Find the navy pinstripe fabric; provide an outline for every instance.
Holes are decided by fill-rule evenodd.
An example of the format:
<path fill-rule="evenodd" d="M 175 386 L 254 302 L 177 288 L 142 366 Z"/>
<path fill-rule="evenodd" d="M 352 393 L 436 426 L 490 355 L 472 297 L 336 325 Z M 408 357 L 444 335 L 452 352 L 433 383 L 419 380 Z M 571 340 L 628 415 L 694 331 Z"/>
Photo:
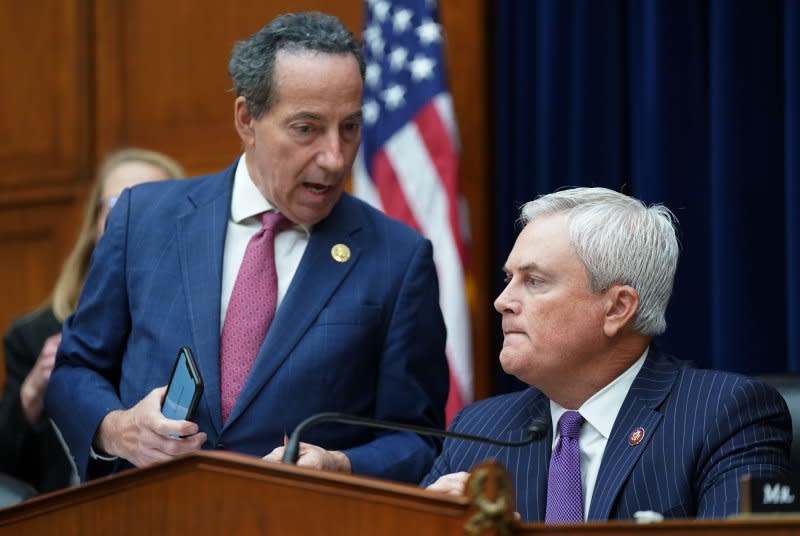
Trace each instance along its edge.
<path fill-rule="evenodd" d="M 745 474 L 765 476 L 787 476 L 789 472 L 789 449 L 791 441 L 791 422 L 785 402 L 773 388 L 746 377 L 722 372 L 694 369 L 686 363 L 664 355 L 652 346 L 645 364 L 631 387 L 613 427 L 601 464 L 589 513 L 589 519 L 631 519 L 636 511 L 650 510 L 662 513 L 666 517 L 724 517 L 739 511 L 739 478 Z M 507 467 L 515 483 L 517 509 L 525 521 L 544 520 L 547 476 L 552 440 L 552 430 L 544 440 L 523 448 L 502 448 L 449 439 L 422 485 L 428 485 L 444 474 L 467 470 L 487 458 L 497 459 Z M 505 439 L 520 439 L 532 417 L 549 417 L 549 401 L 540 391 L 530 388 L 521 392 L 490 398 L 467 407 L 453 420 L 451 430 Z M 630 434 L 638 428 L 645 430 L 643 440 L 634 446 L 629 443 Z"/>

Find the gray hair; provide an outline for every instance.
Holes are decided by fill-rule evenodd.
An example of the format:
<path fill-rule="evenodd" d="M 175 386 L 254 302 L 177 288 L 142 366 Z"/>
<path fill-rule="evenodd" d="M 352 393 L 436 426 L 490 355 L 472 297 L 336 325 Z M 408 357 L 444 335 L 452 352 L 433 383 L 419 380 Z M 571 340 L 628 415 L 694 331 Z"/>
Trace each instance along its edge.
<path fill-rule="evenodd" d="M 542 196 L 523 205 L 520 212 L 520 222 L 525 225 L 537 217 L 562 212 L 568 213 L 571 245 L 590 275 L 592 290 L 598 292 L 615 284 L 629 285 L 639 292 L 640 306 L 634 317 L 633 329 L 642 334 L 652 336 L 663 333 L 666 328 L 665 312 L 672 290 L 679 253 L 679 245 L 676 233 L 677 219 L 669 209 L 661 204 L 648 206 L 639 200 L 605 188 L 587 187 L 563 190 Z"/>
<path fill-rule="evenodd" d="M 228 65 L 228 74 L 232 81 L 237 96 L 244 96 L 247 101 L 248 109 L 254 118 L 258 119 L 269 110 L 275 99 L 274 80 L 274 67 L 277 54 L 281 49 L 293 52 L 310 51 L 331 54 L 352 54 L 357 61 L 363 81 L 365 73 L 365 62 L 361 45 L 339 19 L 333 16 L 317 12 L 292 13 L 279 16 L 247 39 L 237 42 L 234 47 Z"/>

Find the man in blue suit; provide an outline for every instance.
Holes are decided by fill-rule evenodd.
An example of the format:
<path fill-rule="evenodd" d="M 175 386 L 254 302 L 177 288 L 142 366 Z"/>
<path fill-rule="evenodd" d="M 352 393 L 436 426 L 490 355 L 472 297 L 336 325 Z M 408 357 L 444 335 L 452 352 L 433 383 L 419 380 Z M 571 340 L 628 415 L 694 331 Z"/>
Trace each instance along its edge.
<path fill-rule="evenodd" d="M 281 16 L 235 48 L 228 67 L 236 92 L 234 122 L 245 152 L 231 167 L 215 175 L 125 191 L 116 204 L 94 258 L 77 312 L 66 322 L 56 364 L 46 396 L 47 411 L 65 437 L 83 481 L 127 467 L 146 465 L 203 448 L 230 450 L 280 460 L 284 436 L 302 420 L 323 410 L 443 428 L 448 383 L 444 329 L 431 244 L 419 234 L 342 192 L 360 141 L 361 105 L 364 64 L 360 46 L 336 18 L 317 13 Z M 250 357 L 253 362 L 234 399 L 223 396 L 226 372 L 221 345 L 249 248 L 260 232 L 263 213 L 278 212 L 289 221 L 274 239 L 277 310 L 263 340 Z M 437 444 L 409 433 L 380 433 L 361 427 L 321 425 L 308 431 L 300 450 L 299 465 L 417 482 L 425 474 L 437 453 Z M 180 346 L 191 347 L 206 385 L 193 422 L 167 419 L 159 412 L 173 362 Z M 255 281 L 252 298 L 244 296 L 244 310 L 260 299 L 262 284 Z"/>
<path fill-rule="evenodd" d="M 722 517 L 738 512 L 740 476 L 787 476 L 789 469 L 790 419 L 784 400 L 770 387 L 739 375 L 693 369 L 689 364 L 662 354 L 650 341 L 665 330 L 665 312 L 672 288 L 679 250 L 672 215 L 664 206 L 647 207 L 637 200 L 603 188 L 576 188 L 545 195 L 523 206 L 520 219 L 524 226 L 506 262 L 507 285 L 494 304 L 502 315 L 504 342 L 499 358 L 504 370 L 532 386 L 526 390 L 481 401 L 464 409 L 452 422 L 451 430 L 511 441 L 522 439 L 532 419 L 544 417 L 553 424 L 546 439 L 522 448 L 504 448 L 448 439 L 424 483 L 434 490 L 461 494 L 472 466 L 490 457 L 498 460 L 508 468 L 514 482 L 517 508 L 523 520 L 555 522 L 633 518 L 637 512 L 656 512 L 666 517 Z"/>

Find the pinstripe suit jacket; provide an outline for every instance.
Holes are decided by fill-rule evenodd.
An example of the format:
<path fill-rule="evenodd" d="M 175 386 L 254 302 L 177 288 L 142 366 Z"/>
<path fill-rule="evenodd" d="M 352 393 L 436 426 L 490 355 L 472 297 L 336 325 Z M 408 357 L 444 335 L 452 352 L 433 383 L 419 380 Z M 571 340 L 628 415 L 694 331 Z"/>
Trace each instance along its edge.
<path fill-rule="evenodd" d="M 788 476 L 791 422 L 785 402 L 775 389 L 747 377 L 722 372 L 694 369 L 689 364 L 662 354 L 652 346 L 645 363 L 625 399 L 611 432 L 600 467 L 588 516 L 592 520 L 632 518 L 635 512 L 645 510 L 660 512 L 666 517 L 724 517 L 739 511 L 739 479 L 743 474 Z M 444 474 L 469 470 L 476 464 L 488 458 L 494 458 L 506 466 L 514 480 L 517 509 L 525 521 L 544 520 L 548 471 L 552 440 L 552 428 L 546 439 L 525 447 L 506 448 L 450 439 L 445 440 L 444 450 L 421 485 L 428 485 Z M 534 387 L 519 392 L 491 398 L 466 407 L 453 421 L 450 430 L 508 440 L 521 440 L 525 434 L 525 428 L 534 417 L 550 416 L 549 399 Z M 641 443 L 632 447 L 628 441 L 630 433 L 640 427 L 646 431 Z"/>

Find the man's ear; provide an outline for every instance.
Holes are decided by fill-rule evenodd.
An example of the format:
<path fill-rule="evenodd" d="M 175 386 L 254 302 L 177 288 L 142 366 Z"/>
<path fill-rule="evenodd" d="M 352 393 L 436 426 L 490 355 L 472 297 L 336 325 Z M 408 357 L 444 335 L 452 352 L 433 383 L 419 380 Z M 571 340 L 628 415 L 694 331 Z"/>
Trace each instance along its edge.
<path fill-rule="evenodd" d="M 635 314 L 639 308 L 639 295 L 637 290 L 630 286 L 626 285 L 614 285 L 606 290 L 606 307 L 604 323 L 604 332 L 606 336 L 610 338 L 615 336 L 624 330 L 632 321 Z"/>
<path fill-rule="evenodd" d="M 255 120 L 250 111 L 245 97 L 240 96 L 235 99 L 234 108 L 235 128 L 240 137 L 245 148 L 253 146 L 255 142 L 255 137 L 254 126 Z"/>

